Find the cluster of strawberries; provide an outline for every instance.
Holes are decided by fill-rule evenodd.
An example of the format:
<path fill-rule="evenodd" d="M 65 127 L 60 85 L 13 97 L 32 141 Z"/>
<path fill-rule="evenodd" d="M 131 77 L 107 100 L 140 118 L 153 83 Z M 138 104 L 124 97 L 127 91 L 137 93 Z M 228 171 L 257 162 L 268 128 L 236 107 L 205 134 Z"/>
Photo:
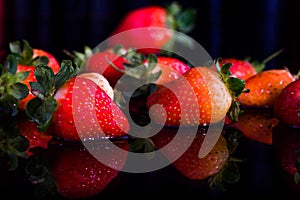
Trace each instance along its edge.
<path fill-rule="evenodd" d="M 44 50 L 32 48 L 27 41 L 17 41 L 10 44 L 11 53 L 3 70 L 1 76 L 10 78 L 3 90 L 9 94 L 4 97 L 14 103 L 8 107 L 20 111 L 17 127 L 21 134 L 27 138 L 30 146 L 26 149 L 27 155 L 32 156 L 31 148 L 38 147 L 48 148 L 49 142 L 54 140 L 80 144 L 82 140 L 98 140 L 102 137 L 117 138 L 130 134 L 130 122 L 124 112 L 128 108 L 123 108 L 120 96 L 114 88 L 124 76 L 128 76 L 132 83 L 141 80 L 155 84 L 155 91 L 148 88 L 141 88 L 140 93 L 142 101 L 137 101 L 129 107 L 129 112 L 138 114 L 145 113 L 156 123 L 164 125 L 165 129 L 151 139 L 155 148 L 161 148 L 171 141 L 175 134 L 178 127 L 199 126 L 199 131 L 190 148 L 173 164 L 186 178 L 202 180 L 217 174 L 211 182 L 222 182 L 221 173 L 227 167 L 237 166 L 230 161 L 230 153 L 229 143 L 222 134 L 213 149 L 202 159 L 198 155 L 209 124 L 221 122 L 228 116 L 226 122 L 239 129 L 247 136 L 265 143 L 271 144 L 270 134 L 264 138 L 255 136 L 263 127 L 274 127 L 279 121 L 289 126 L 300 127 L 300 81 L 286 69 L 276 69 L 257 72 L 250 62 L 233 58 L 219 60 L 210 67 L 206 66 L 193 66 L 177 58 L 159 54 L 159 49 L 172 40 L 168 33 L 162 35 L 166 36 L 159 43 L 150 35 L 132 35 L 133 41 L 138 42 L 145 41 L 155 43 L 155 48 L 140 49 L 136 51 L 131 45 L 136 46 L 136 44 L 120 44 L 126 46 L 113 48 L 97 52 L 86 49 L 87 55 L 75 52 L 73 61 L 65 60 L 59 63 L 54 56 Z M 56 155 L 51 168 L 51 172 L 56 181 L 58 192 L 66 198 L 83 198 L 92 196 L 102 191 L 109 182 L 117 176 L 118 171 L 110 168 L 98 161 L 82 147 L 71 146 L 64 154 L 62 149 Z M 184 19 L 181 15 L 177 4 L 168 9 L 152 6 L 136 10 L 128 14 L 116 29 L 114 34 L 135 28 L 148 27 L 176 28 L 181 31 L 187 31 L 191 29 L 191 24 L 184 28 L 175 18 L 187 20 L 187 14 L 194 14 L 191 10 L 184 12 Z M 253 120 L 260 121 L 261 127 L 255 129 L 246 113 L 238 115 L 241 108 L 273 109 L 275 117 L 265 125 L 261 117 L 254 117 Z M 117 144 L 128 150 L 128 141 L 123 141 Z M 1 107 L 9 104 L 1 98 Z M 84 66 L 84 70 L 79 71 L 79 66 Z M 20 93 L 18 89 L 22 89 L 24 93 Z M 160 107 L 152 106 L 159 103 Z M 125 162 L 126 158 L 118 158 L 122 160 Z M 143 23 L 136 23 L 137 19 Z"/>

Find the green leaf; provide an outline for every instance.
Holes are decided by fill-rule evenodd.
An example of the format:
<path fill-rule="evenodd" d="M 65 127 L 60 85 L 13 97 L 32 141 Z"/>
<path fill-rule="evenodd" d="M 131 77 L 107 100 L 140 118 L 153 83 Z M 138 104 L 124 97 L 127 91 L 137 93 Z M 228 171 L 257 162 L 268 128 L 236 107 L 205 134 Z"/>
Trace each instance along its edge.
<path fill-rule="evenodd" d="M 185 33 L 191 32 L 193 30 L 195 23 L 196 11 L 192 9 L 188 9 L 183 12 L 177 17 L 177 23 L 178 31 Z"/>
<path fill-rule="evenodd" d="M 149 54 L 148 57 L 148 62 L 147 60 L 148 64 L 148 71 L 152 71 L 157 65 L 158 61 L 157 56 L 156 56 L 153 54 Z"/>
<path fill-rule="evenodd" d="M 220 69 L 221 74 L 225 76 L 230 76 L 231 74 L 229 70 L 232 65 L 231 63 L 227 63 L 223 65 L 222 66 Z"/>
<path fill-rule="evenodd" d="M 41 99 L 37 97 L 35 98 L 34 98 L 28 101 L 28 103 L 26 105 L 26 113 L 29 118 L 34 121 L 36 121 L 35 117 L 36 111 L 37 111 L 40 106 L 41 108 L 42 103 L 43 103 L 42 99 Z"/>
<path fill-rule="evenodd" d="M 4 109 L 3 110 L 2 114 L 11 114 L 9 115 L 14 116 L 18 114 L 18 106 L 19 104 L 17 99 L 12 96 L 8 94 L 3 94 L 5 95 L 0 96 L 0 108 Z"/>
<path fill-rule="evenodd" d="M 235 162 L 229 162 L 224 166 L 223 173 L 223 181 L 229 184 L 232 184 L 238 182 L 240 179 L 240 175 L 239 168 Z"/>
<path fill-rule="evenodd" d="M 227 83 L 229 88 L 232 93 L 233 93 L 234 97 L 238 97 L 244 90 L 245 85 L 245 81 L 242 80 L 238 78 L 233 77 L 229 77 L 227 80 Z"/>
<path fill-rule="evenodd" d="M 13 137 L 10 141 L 11 146 L 15 149 L 20 152 L 23 152 L 27 150 L 29 146 L 29 142 L 25 137 L 20 135 L 21 136 L 18 136 L 14 138 Z"/>
<path fill-rule="evenodd" d="M 42 64 L 43 65 L 47 65 L 49 62 L 49 58 L 45 56 L 38 56 L 32 59 L 34 60 L 32 62 L 34 66 L 41 65 Z"/>
<path fill-rule="evenodd" d="M 45 97 L 45 90 L 44 88 L 40 83 L 36 82 L 30 82 L 30 84 L 31 92 L 36 96 L 41 99 L 44 99 Z"/>
<path fill-rule="evenodd" d="M 231 105 L 228 112 L 228 116 L 231 121 L 236 122 L 238 121 L 238 119 L 240 112 L 240 107 L 239 102 L 235 101 L 232 101 Z"/>
<path fill-rule="evenodd" d="M 26 85 L 22 83 L 16 83 L 12 85 L 11 85 L 7 88 L 8 92 L 8 94 L 12 95 L 14 98 L 18 99 L 22 99 L 26 97 L 27 97 L 27 96 L 29 92 L 29 91 Z"/>
<path fill-rule="evenodd" d="M 7 72 L 11 74 L 15 74 L 17 69 L 17 60 L 15 56 L 10 54 L 10 55 L 7 56 L 4 63 L 4 70 L 5 68 Z"/>
<path fill-rule="evenodd" d="M 7 170 L 11 171 L 15 171 L 18 167 L 18 158 L 16 154 L 12 153 L 8 153 L 9 158 L 8 165 L 9 169 Z"/>
<path fill-rule="evenodd" d="M 33 55 L 33 50 L 28 41 L 26 40 L 22 40 L 23 42 L 23 49 L 22 54 L 26 60 L 28 60 L 32 59 Z"/>
<path fill-rule="evenodd" d="M 21 71 L 23 72 L 19 72 L 13 75 L 15 82 L 20 82 L 24 80 L 28 77 L 30 72 L 28 71 Z"/>
<path fill-rule="evenodd" d="M 55 79 L 54 84 L 55 82 L 55 88 L 57 89 L 61 87 L 66 81 L 78 74 L 79 70 L 79 68 L 77 64 L 75 62 L 74 64 L 69 60 L 64 60 L 61 62 L 61 66 L 59 72 L 55 75 Z"/>
<path fill-rule="evenodd" d="M 53 82 L 55 75 L 52 69 L 46 65 L 38 65 L 35 70 L 34 73 L 35 77 L 39 84 L 43 86 L 46 93 L 53 88 L 54 84 Z"/>
<path fill-rule="evenodd" d="M 9 43 L 9 48 L 12 53 L 20 54 L 21 52 L 21 45 L 20 41 L 14 41 Z"/>

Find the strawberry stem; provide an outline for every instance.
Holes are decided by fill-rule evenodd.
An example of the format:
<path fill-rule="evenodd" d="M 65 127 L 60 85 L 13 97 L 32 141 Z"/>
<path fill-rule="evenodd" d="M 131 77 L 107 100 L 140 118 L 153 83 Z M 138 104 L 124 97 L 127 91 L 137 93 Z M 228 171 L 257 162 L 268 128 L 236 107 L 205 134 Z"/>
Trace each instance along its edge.
<path fill-rule="evenodd" d="M 285 48 L 283 48 L 275 52 L 266 58 L 260 63 L 265 64 L 279 55 L 284 51 L 285 51 Z"/>

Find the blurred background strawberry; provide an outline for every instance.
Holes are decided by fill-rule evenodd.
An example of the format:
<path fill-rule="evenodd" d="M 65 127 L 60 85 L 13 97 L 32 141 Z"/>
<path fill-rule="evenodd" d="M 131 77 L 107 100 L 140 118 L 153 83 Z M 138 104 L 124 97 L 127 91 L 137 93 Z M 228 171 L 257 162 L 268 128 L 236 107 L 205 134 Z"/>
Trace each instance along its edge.
<path fill-rule="evenodd" d="M 279 49 L 285 48 L 285 52 L 281 55 L 267 63 L 266 69 L 279 68 L 286 64 L 294 74 L 299 68 L 298 57 L 298 48 L 300 40 L 298 36 L 300 32 L 299 23 L 300 15 L 297 9 L 300 5 L 299 1 L 261 0 L 245 1 L 221 0 L 203 1 L 199 2 L 191 0 L 178 0 L 177 2 L 183 9 L 191 8 L 196 10 L 195 26 L 188 34 L 198 42 L 214 57 L 233 57 L 243 59 L 249 56 L 255 60 L 262 60 Z M 64 56 L 62 49 L 76 50 L 81 51 L 84 44 L 94 47 L 111 35 L 126 14 L 136 9 L 154 5 L 164 7 L 171 4 L 172 0 L 121 1 L 117 0 L 88 0 L 68 1 L 34 0 L 30 1 L 20 0 L 0 0 L 0 52 L 6 52 L 10 41 L 26 38 L 35 46 L 53 53 L 60 60 Z"/>

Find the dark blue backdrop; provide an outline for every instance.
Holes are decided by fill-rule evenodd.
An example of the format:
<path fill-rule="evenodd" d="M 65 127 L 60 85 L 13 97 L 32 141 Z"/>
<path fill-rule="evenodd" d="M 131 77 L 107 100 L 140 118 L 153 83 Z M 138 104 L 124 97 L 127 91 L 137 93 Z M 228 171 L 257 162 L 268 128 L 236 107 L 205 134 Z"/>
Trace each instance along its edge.
<path fill-rule="evenodd" d="M 247 0 L 243 1 L 227 0 L 202 0 L 198 1 L 186 0 L 177 0 L 184 7 L 191 7 L 196 9 L 197 13 L 196 28 L 189 34 L 197 41 L 214 57 L 226 57 L 233 56 L 241 58 L 249 56 L 255 59 L 262 60 L 272 53 L 284 47 L 286 51 L 278 57 L 267 64 L 267 68 L 281 68 L 287 65 L 294 73 L 300 69 L 298 59 L 300 52 L 298 51 L 300 31 L 300 1 L 269 0 Z M 65 0 L 58 1 L 48 0 L 4 0 L 5 5 L 4 14 L 4 35 L 2 48 L 7 48 L 8 42 L 18 39 L 26 39 L 35 47 L 43 48 L 54 54 L 60 59 L 66 58 L 61 49 L 75 50 L 82 51 L 84 45 L 94 46 L 106 39 L 124 15 L 131 10 L 143 6 L 152 4 L 163 5 L 172 2 L 168 0 L 164 1 L 146 0 L 141 1 L 133 0 Z"/>

